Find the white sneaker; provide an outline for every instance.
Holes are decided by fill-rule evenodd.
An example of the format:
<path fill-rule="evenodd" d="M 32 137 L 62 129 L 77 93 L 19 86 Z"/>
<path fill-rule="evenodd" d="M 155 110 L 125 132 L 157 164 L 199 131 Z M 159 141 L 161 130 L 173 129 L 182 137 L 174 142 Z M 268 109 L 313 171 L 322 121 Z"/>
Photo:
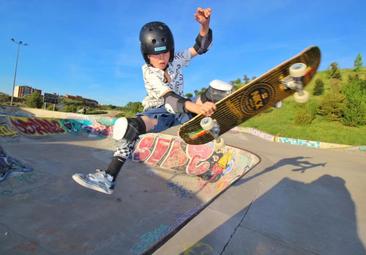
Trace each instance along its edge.
<path fill-rule="evenodd" d="M 83 174 L 77 173 L 72 176 L 73 179 L 79 184 L 87 188 L 91 189 L 107 194 L 112 194 L 114 189 L 114 186 L 113 177 L 105 172 L 104 170 L 96 169 L 96 173 Z"/>

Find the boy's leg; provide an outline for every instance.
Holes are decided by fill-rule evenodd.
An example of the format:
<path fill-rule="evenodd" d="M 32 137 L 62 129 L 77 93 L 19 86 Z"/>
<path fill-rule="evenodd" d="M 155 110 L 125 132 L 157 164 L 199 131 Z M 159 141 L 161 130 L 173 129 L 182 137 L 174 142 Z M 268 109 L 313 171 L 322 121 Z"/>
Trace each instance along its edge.
<path fill-rule="evenodd" d="M 97 169 L 95 173 L 91 173 L 86 175 L 77 173 L 73 175 L 73 179 L 82 186 L 95 190 L 108 194 L 112 194 L 114 187 L 114 182 L 124 163 L 130 156 L 133 150 L 135 144 L 138 139 L 139 135 L 146 133 L 146 126 L 145 121 L 147 121 L 148 126 L 154 121 L 147 118 L 135 117 L 137 118 L 120 118 L 116 123 L 114 130 L 114 139 L 122 141 L 114 154 L 111 162 L 108 167 L 106 171 L 101 170 Z"/>
<path fill-rule="evenodd" d="M 113 155 L 113 158 L 106 171 L 106 173 L 113 177 L 113 181 L 115 180 L 125 161 L 130 157 L 136 143 L 140 135 L 145 134 L 147 130 L 150 130 L 152 120 L 145 116 L 138 116 L 134 118 L 121 118 L 115 123 L 115 127 L 113 131 L 113 138 L 120 141 L 120 144 L 117 148 Z"/>

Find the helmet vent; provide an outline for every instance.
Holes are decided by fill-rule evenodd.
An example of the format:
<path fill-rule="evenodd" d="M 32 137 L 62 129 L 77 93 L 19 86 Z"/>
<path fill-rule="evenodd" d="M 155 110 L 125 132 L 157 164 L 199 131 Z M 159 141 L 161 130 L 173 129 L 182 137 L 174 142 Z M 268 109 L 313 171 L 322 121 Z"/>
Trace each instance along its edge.
<path fill-rule="evenodd" d="M 164 38 L 161 38 L 161 41 L 165 43 L 166 42 L 166 38 L 162 37 Z"/>
<path fill-rule="evenodd" d="M 155 44 L 156 44 L 156 39 L 152 39 L 152 43 Z"/>

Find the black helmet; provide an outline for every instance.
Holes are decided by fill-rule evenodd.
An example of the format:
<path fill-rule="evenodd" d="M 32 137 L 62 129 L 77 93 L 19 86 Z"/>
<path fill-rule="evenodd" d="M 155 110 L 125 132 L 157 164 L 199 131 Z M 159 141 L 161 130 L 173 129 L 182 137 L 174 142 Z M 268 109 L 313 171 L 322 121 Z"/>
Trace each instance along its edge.
<path fill-rule="evenodd" d="M 170 51 L 170 57 L 169 62 L 172 62 L 174 57 L 174 39 L 172 34 L 169 28 L 165 23 L 156 21 L 154 22 L 150 22 L 146 24 L 141 28 L 140 33 L 139 39 L 140 39 L 141 52 L 144 58 L 146 63 L 150 63 L 147 55 L 152 54 L 152 55 L 157 54 L 164 53 Z"/>

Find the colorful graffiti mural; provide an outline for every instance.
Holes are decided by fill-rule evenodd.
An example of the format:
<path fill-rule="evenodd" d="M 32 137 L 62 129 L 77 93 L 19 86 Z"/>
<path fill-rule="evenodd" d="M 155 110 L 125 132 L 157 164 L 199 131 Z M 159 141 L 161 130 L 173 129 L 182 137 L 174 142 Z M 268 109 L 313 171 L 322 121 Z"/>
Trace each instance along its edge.
<path fill-rule="evenodd" d="M 0 137 L 12 137 L 17 135 L 17 132 L 13 130 L 12 129 L 9 125 L 8 118 L 9 117 L 1 116 L 0 117 Z"/>
<path fill-rule="evenodd" d="M 248 159 L 239 149 L 227 146 L 220 152 L 215 152 L 213 143 L 209 143 L 201 145 L 190 145 L 183 142 L 180 138 L 166 135 L 149 134 L 142 137 L 136 147 L 132 156 L 133 160 L 143 162 L 152 166 L 157 166 L 165 169 L 169 169 L 186 172 L 188 175 L 195 176 L 199 176 L 210 181 L 216 181 L 222 176 L 233 170 L 234 165 L 238 168 L 241 163 L 249 164 Z"/>
<path fill-rule="evenodd" d="M 78 119 L 60 119 L 59 121 L 66 132 L 75 134 L 84 133 L 91 135 L 100 136 L 111 136 L 112 134 L 112 127 L 110 126 L 106 126 L 102 124 L 99 123 L 98 120 Z"/>
<path fill-rule="evenodd" d="M 65 131 L 61 126 L 58 120 L 54 119 L 45 119 L 35 118 L 15 117 L 10 117 L 10 121 L 13 127 L 19 132 L 24 135 L 43 135 L 56 134 L 65 133 Z"/>
<path fill-rule="evenodd" d="M 93 117 L 80 119 L 61 119 L 45 118 L 23 117 L 0 115 L 0 137 L 11 137 L 19 135 L 31 136 L 62 135 L 67 133 L 76 134 L 85 134 L 91 136 L 103 136 L 101 137 L 111 136 L 113 131 L 114 118 L 97 118 Z"/>

